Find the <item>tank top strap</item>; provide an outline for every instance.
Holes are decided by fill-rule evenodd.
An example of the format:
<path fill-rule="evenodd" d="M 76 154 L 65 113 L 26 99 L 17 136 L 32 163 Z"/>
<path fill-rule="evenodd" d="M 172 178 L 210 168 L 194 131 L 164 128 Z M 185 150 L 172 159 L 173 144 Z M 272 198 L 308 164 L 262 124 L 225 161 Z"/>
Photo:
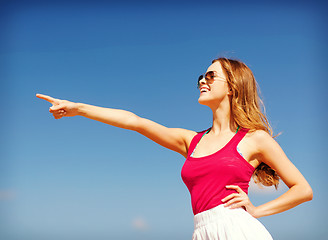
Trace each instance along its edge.
<path fill-rule="evenodd" d="M 204 134 L 211 128 L 207 129 L 197 133 L 193 138 L 189 146 L 188 153 L 188 157 L 192 154 L 199 142 L 204 135 Z"/>
<path fill-rule="evenodd" d="M 231 145 L 234 147 L 236 147 L 246 134 L 248 133 L 249 129 L 245 128 L 240 128 L 233 139 L 232 138 Z"/>

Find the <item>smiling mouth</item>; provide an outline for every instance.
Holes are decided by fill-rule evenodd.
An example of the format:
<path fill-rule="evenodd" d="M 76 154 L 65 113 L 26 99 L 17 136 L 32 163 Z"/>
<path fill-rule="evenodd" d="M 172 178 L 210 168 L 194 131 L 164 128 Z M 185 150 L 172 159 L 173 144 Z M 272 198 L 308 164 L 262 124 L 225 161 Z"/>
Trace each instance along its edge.
<path fill-rule="evenodd" d="M 210 90 L 206 88 L 202 88 L 200 91 L 201 93 L 206 92 L 208 92 Z"/>

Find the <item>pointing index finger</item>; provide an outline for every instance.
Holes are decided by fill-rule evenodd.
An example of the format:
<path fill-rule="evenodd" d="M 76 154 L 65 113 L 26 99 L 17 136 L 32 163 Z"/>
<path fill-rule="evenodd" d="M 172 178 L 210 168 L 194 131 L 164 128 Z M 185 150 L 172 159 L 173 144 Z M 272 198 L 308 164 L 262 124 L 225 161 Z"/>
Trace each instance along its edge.
<path fill-rule="evenodd" d="M 51 97 L 46 95 L 40 94 L 36 94 L 36 98 L 37 97 L 41 99 L 45 100 L 53 104 L 57 102 L 57 99 Z"/>

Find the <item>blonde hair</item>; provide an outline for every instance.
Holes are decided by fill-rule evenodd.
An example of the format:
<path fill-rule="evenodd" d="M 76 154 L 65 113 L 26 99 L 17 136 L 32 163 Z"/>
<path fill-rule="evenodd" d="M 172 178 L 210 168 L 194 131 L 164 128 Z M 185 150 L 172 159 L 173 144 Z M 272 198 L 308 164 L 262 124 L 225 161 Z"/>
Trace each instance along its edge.
<path fill-rule="evenodd" d="M 231 115 L 235 123 L 241 127 L 250 129 L 250 132 L 257 130 L 263 130 L 270 134 L 274 138 L 272 129 L 265 115 L 265 108 L 263 102 L 258 95 L 259 87 L 252 72 L 247 65 L 240 61 L 224 58 L 219 58 L 212 61 L 212 63 L 216 62 L 220 62 L 221 65 L 229 86 L 232 91 L 232 96 L 230 99 Z M 255 170 L 253 174 L 253 178 L 256 183 L 266 186 L 270 186 L 274 185 L 277 190 L 280 178 L 277 173 L 268 165 L 262 162 Z M 263 108 L 263 113 L 261 110 L 261 105 Z"/>

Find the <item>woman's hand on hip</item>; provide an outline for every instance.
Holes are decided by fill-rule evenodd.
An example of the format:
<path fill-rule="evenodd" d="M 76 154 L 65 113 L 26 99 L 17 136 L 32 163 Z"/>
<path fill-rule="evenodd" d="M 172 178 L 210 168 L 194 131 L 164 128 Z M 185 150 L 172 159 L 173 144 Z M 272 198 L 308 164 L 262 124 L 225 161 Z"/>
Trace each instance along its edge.
<path fill-rule="evenodd" d="M 225 202 L 224 206 L 233 209 L 241 207 L 244 207 L 248 213 L 249 213 L 254 217 L 256 217 L 256 208 L 250 201 L 248 196 L 239 186 L 235 185 L 227 185 L 226 188 L 231 189 L 233 189 L 237 191 L 237 193 L 233 193 L 229 195 L 221 200 L 223 202 Z"/>
<path fill-rule="evenodd" d="M 36 97 L 47 101 L 53 105 L 49 108 L 49 112 L 52 113 L 55 119 L 59 119 L 63 117 L 72 117 L 78 115 L 78 104 L 76 103 L 65 100 L 56 99 L 46 95 L 40 94 L 36 94 Z"/>

